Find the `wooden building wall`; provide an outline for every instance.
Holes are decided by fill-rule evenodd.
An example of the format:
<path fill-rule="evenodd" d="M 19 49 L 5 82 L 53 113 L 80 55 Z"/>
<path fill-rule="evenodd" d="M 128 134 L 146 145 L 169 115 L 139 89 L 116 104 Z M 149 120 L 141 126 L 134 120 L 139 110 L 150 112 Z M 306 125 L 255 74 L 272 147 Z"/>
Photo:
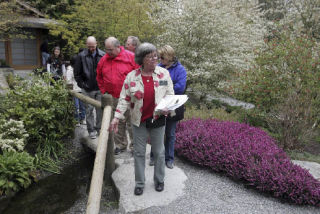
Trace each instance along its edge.
<path fill-rule="evenodd" d="M 19 39 L 15 39 L 4 41 L 0 41 L 0 59 L 5 59 L 8 65 L 16 70 L 27 70 L 37 68 L 41 66 L 41 55 L 40 51 L 41 39 L 41 29 L 28 29 L 33 38 Z"/>

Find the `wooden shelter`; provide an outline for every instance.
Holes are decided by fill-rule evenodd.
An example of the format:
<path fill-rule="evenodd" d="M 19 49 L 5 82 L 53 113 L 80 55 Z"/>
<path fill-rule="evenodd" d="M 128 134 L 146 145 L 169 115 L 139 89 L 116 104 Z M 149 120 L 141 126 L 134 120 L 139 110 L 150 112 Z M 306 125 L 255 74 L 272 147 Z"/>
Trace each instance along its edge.
<path fill-rule="evenodd" d="M 28 70 L 36 68 L 41 66 L 41 61 L 40 44 L 41 46 L 43 36 L 48 33 L 48 29 L 47 24 L 58 24 L 53 20 L 45 18 L 45 15 L 36 9 L 32 7 L 26 3 L 20 0 L 16 0 L 16 2 L 22 10 L 26 11 L 28 15 L 24 16 L 22 20 L 21 18 L 20 24 L 32 37 L 23 39 L 19 38 L 7 40 L 0 38 L 0 59 L 5 60 L 7 65 L 8 65 L 16 70 Z"/>

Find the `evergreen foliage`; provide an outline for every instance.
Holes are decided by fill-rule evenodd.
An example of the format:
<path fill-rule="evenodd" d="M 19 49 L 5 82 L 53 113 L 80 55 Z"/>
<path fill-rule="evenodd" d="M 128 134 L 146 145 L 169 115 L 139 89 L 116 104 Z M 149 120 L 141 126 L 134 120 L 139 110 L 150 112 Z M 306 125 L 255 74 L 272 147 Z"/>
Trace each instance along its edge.
<path fill-rule="evenodd" d="M 50 34 L 58 38 L 61 38 L 65 43 L 65 45 L 62 52 L 69 56 L 75 53 L 77 53 L 79 48 L 84 48 L 87 36 L 96 36 L 100 49 L 104 49 L 104 42 L 107 37 L 114 36 L 124 42 L 129 35 L 137 36 L 143 41 L 152 39 L 156 33 L 154 27 L 149 18 L 148 14 L 151 10 L 150 5 L 152 1 L 128 0 L 120 0 L 116 1 L 110 0 L 89 0 L 87 1 L 75 0 L 75 4 L 73 5 L 70 13 L 63 14 L 58 20 L 61 24 L 60 25 L 50 26 Z"/>
<path fill-rule="evenodd" d="M 1 0 L 0 3 L 0 39 L 9 39 L 15 37 L 26 37 L 25 33 L 21 28 L 21 24 L 20 26 L 19 22 L 21 19 L 25 12 L 19 9 L 18 5 L 12 0 L 7 1 Z"/>

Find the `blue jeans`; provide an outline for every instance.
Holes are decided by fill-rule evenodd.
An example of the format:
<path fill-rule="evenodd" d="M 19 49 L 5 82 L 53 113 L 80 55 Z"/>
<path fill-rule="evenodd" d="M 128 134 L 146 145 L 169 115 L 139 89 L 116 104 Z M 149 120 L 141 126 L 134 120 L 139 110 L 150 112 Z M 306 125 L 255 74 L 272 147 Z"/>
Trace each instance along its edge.
<path fill-rule="evenodd" d="M 178 121 L 171 121 L 167 120 L 166 122 L 165 131 L 165 142 L 164 140 L 165 148 L 165 162 L 174 162 L 174 145 L 176 137 L 175 133 L 176 129 L 176 126 Z M 150 158 L 151 159 L 153 159 L 153 154 L 152 149 L 151 147 Z"/>
<path fill-rule="evenodd" d="M 50 56 L 50 54 L 45 52 L 41 52 L 42 58 L 42 64 L 45 68 L 46 66 L 46 64 Z"/>
<path fill-rule="evenodd" d="M 94 132 L 95 131 L 100 132 L 101 127 L 102 115 L 102 109 L 100 108 L 95 107 L 89 104 L 85 104 L 86 108 L 86 120 L 88 133 Z M 83 94 L 99 101 L 101 101 L 101 93 L 99 90 L 93 91 L 88 91 L 82 90 L 82 92 Z M 94 118 L 94 108 L 96 112 L 96 118 Z"/>
<path fill-rule="evenodd" d="M 168 162 L 173 162 L 174 160 L 174 145 L 176 138 L 176 133 L 175 135 L 176 130 L 176 126 L 178 121 L 172 121 L 168 120 L 166 121 L 165 134 L 165 161 Z"/>
<path fill-rule="evenodd" d="M 74 97 L 75 109 L 76 107 L 75 116 L 76 120 L 79 122 L 85 119 L 85 107 L 84 103 L 80 100 L 78 98 Z"/>

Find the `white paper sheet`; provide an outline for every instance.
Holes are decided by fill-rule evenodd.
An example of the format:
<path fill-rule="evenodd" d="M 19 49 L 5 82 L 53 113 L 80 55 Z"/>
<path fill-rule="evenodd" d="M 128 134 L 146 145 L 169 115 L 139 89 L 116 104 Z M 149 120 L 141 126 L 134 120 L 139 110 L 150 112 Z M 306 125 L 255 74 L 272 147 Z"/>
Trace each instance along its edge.
<path fill-rule="evenodd" d="M 182 105 L 188 100 L 188 96 L 186 95 L 167 95 L 167 96 L 163 98 L 157 106 L 156 105 L 155 111 L 159 111 L 167 109 L 168 110 L 174 110 Z"/>

